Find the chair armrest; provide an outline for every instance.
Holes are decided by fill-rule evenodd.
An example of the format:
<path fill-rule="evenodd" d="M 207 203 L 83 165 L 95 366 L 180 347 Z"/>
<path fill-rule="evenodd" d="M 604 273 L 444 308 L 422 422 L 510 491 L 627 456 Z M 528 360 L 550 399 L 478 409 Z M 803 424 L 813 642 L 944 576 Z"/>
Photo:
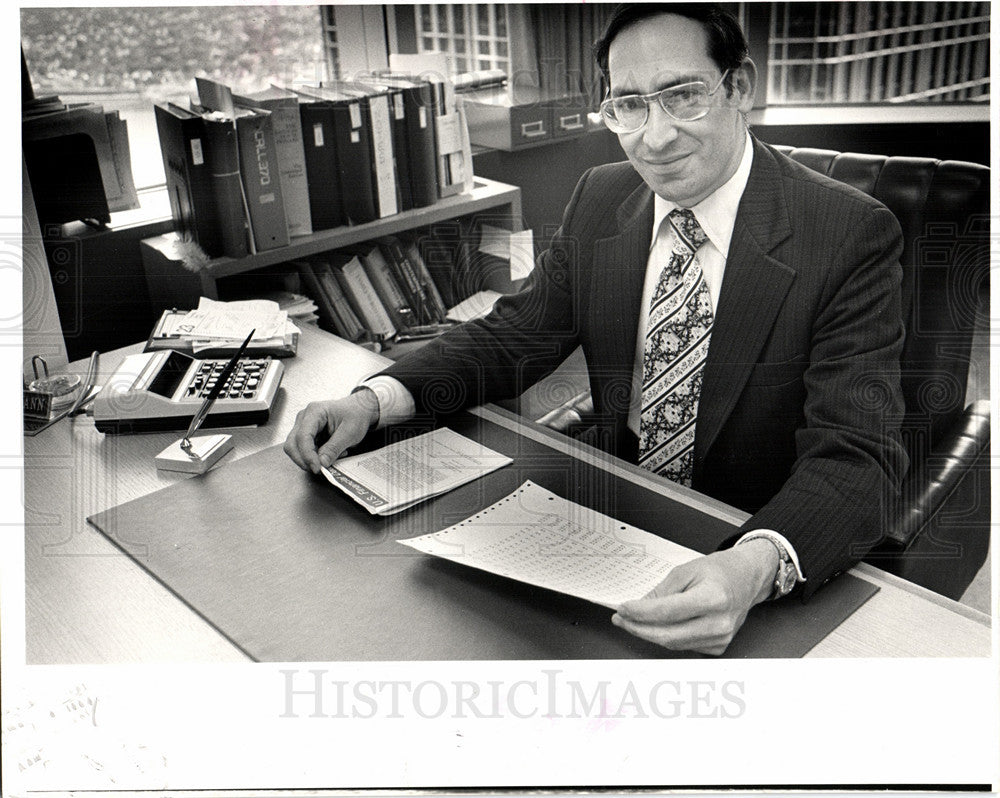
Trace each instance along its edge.
<path fill-rule="evenodd" d="M 886 543 L 904 549 L 908 547 L 955 492 L 978 460 L 984 455 L 990 444 L 990 408 L 988 400 L 979 400 L 969 405 L 953 427 L 935 442 L 934 451 L 923 463 L 911 464 L 911 473 L 906 477 L 901 492 L 901 500 L 889 522 L 886 534 Z"/>

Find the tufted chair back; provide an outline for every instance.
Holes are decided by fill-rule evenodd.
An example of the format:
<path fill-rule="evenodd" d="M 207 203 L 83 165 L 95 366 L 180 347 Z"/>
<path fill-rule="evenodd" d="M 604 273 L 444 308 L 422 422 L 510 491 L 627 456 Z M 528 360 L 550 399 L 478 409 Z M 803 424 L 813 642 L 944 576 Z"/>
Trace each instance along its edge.
<path fill-rule="evenodd" d="M 867 193 L 885 204 L 899 220 L 905 240 L 901 261 L 904 273 L 903 296 L 907 332 L 903 358 L 903 387 L 908 419 L 926 422 L 935 438 L 941 429 L 950 428 L 964 411 L 972 341 L 981 289 L 985 286 L 989 260 L 989 168 L 977 164 L 923 158 L 878 156 L 805 148 L 777 147 L 798 162 Z"/>
<path fill-rule="evenodd" d="M 877 198 L 895 214 L 903 230 L 903 307 L 906 335 L 901 365 L 905 412 L 903 436 L 912 464 L 895 517 L 889 520 L 886 542 L 867 558 L 873 563 L 951 597 L 959 598 L 984 561 L 988 550 L 990 522 L 989 437 L 989 400 L 970 403 L 967 394 L 972 346 L 978 321 L 985 326 L 987 313 L 980 316 L 980 299 L 987 287 L 989 264 L 989 168 L 974 163 L 907 157 L 892 157 L 779 146 L 780 150 L 798 162 Z M 988 386 L 988 373 L 972 374 L 981 386 Z"/>

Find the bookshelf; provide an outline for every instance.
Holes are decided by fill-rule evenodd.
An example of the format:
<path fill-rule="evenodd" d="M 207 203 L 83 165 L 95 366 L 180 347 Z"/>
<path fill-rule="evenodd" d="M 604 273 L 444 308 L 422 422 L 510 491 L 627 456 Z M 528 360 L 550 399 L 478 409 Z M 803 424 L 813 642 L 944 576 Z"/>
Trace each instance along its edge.
<path fill-rule="evenodd" d="M 444 198 L 430 206 L 417 208 L 364 224 L 327 229 L 305 236 L 293 238 L 288 246 L 237 258 L 221 257 L 205 261 L 190 258 L 190 252 L 173 232 L 140 241 L 141 257 L 153 309 L 157 311 L 171 307 L 184 308 L 196 307 L 200 296 L 218 299 L 217 280 L 293 260 L 347 247 L 380 237 L 416 230 L 453 219 L 479 214 L 489 214 L 491 223 L 519 231 L 521 224 L 521 188 L 476 176 L 471 192 Z"/>

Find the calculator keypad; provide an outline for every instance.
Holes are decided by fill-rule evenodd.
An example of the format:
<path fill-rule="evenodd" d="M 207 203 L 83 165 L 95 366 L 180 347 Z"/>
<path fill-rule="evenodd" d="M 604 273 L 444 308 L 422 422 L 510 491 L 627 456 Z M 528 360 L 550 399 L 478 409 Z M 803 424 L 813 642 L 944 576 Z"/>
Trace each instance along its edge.
<path fill-rule="evenodd" d="M 240 360 L 218 395 L 218 399 L 251 399 L 255 398 L 270 360 L 266 359 L 246 359 Z M 206 360 L 202 362 L 186 392 L 186 398 L 206 398 L 219 379 L 227 361 Z"/>

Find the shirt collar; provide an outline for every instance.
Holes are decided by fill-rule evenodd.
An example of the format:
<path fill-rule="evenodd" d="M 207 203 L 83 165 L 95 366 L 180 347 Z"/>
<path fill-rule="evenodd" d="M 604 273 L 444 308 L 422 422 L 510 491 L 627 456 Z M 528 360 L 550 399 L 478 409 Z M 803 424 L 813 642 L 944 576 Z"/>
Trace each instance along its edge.
<path fill-rule="evenodd" d="M 739 205 L 748 181 L 753 158 L 753 149 L 751 137 L 747 130 L 742 159 L 737 169 L 730 179 L 702 201 L 691 208 L 707 237 L 723 256 L 727 256 Z M 653 241 L 655 242 L 657 233 L 664 218 L 673 210 L 680 206 L 655 194 L 654 208 Z"/>

